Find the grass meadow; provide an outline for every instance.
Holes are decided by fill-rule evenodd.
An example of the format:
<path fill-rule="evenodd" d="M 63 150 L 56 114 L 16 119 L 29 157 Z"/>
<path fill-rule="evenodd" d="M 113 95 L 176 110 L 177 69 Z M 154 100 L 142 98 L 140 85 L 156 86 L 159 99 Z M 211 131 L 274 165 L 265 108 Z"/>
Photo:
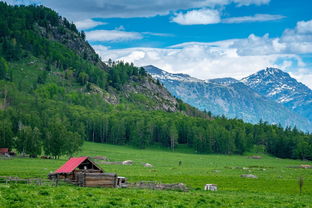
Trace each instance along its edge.
<path fill-rule="evenodd" d="M 286 159 L 280 159 L 266 155 L 261 155 L 263 159 L 250 159 L 247 154 L 243 156 L 233 155 L 229 156 L 223 155 L 206 155 L 193 153 L 183 145 L 174 152 L 156 147 L 142 150 L 127 146 L 118 146 L 85 142 L 81 152 L 75 156 L 106 156 L 112 161 L 134 160 L 134 165 L 99 165 L 107 172 L 115 172 L 119 175 L 127 177 L 129 182 L 146 181 L 155 181 L 165 183 L 184 183 L 191 190 L 187 192 L 134 189 L 119 189 L 87 188 L 68 185 L 61 185 L 57 187 L 16 184 L 0 184 L 0 207 L 111 207 L 254 207 L 312 207 L 312 169 L 290 168 L 288 167 L 304 164 L 312 165 L 312 162 Z M 0 176 L 15 176 L 25 178 L 46 178 L 49 173 L 65 163 L 68 158 L 64 158 L 57 160 L 49 160 L 25 158 L 15 158 L 8 160 L 0 160 Z M 203 191 L 203 186 L 208 183 L 218 184 L 218 192 Z M 303 193 L 299 193 L 298 177 L 304 177 Z M 251 174 L 256 175 L 258 179 L 246 178 L 240 178 L 241 174 Z M 151 163 L 153 168 L 144 167 L 142 163 Z M 182 165 L 178 166 L 181 160 Z"/>

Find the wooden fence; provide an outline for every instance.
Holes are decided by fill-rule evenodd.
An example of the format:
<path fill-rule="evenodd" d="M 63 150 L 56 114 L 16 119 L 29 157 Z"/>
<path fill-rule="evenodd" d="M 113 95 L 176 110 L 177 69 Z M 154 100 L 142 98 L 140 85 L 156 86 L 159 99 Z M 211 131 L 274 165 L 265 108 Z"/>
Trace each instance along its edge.
<path fill-rule="evenodd" d="M 56 186 L 60 184 L 60 182 L 65 182 L 67 181 L 57 179 L 53 180 L 38 178 L 22 178 L 10 176 L 0 176 L 0 183 L 11 184 L 24 184 L 41 185 Z"/>

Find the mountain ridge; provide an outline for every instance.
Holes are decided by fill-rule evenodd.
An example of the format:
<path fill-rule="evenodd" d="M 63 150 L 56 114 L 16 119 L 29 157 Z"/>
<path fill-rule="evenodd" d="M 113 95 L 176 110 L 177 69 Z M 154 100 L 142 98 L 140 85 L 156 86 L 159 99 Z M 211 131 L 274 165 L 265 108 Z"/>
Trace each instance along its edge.
<path fill-rule="evenodd" d="M 312 91 L 310 88 L 293 78 L 287 73 L 279 69 L 275 68 L 267 68 L 258 72 L 242 79 L 241 81 L 248 86 L 258 93 L 269 99 L 282 104 L 289 109 L 312 121 Z"/>
<path fill-rule="evenodd" d="M 311 122 L 294 112 L 280 104 L 258 93 L 240 81 L 232 78 L 224 78 L 205 80 L 201 80 L 196 78 L 190 77 L 186 80 L 182 77 L 179 77 L 178 74 L 174 74 L 158 69 L 152 69 L 152 65 L 144 69 L 154 77 L 154 78 L 159 80 L 173 95 L 183 100 L 187 103 L 196 107 L 202 110 L 210 111 L 215 115 L 224 115 L 231 118 L 240 118 L 247 122 L 257 123 L 261 120 L 266 121 L 273 124 L 277 124 L 281 123 L 283 127 L 290 126 L 296 126 L 307 131 L 312 127 Z M 159 73 L 154 75 L 155 70 Z"/>

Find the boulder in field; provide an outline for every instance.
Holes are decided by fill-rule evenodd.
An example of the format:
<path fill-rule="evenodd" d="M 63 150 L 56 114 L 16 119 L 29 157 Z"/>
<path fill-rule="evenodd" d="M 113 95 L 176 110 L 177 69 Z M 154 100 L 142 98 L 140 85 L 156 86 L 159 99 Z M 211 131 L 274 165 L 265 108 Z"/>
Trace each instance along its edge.
<path fill-rule="evenodd" d="M 144 163 L 144 167 L 152 167 L 154 166 L 148 163 Z"/>
<path fill-rule="evenodd" d="M 251 174 L 243 174 L 241 175 L 240 176 L 240 177 L 247 178 L 259 178 L 255 175 Z"/>
<path fill-rule="evenodd" d="M 133 163 L 133 161 L 131 160 L 126 160 L 122 162 L 122 165 L 132 165 Z"/>

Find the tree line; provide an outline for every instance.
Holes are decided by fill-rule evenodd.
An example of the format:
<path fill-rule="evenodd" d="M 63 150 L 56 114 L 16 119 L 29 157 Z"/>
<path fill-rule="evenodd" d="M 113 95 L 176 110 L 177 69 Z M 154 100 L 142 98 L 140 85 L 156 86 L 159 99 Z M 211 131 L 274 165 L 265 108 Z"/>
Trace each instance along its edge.
<path fill-rule="evenodd" d="M 71 155 L 81 147 L 83 140 L 102 143 L 106 143 L 122 145 L 126 144 L 141 148 L 146 148 L 152 145 L 157 144 L 172 150 L 179 148 L 179 144 L 185 144 L 199 153 L 242 154 L 252 150 L 256 147 L 263 151 L 282 158 L 305 159 L 312 160 L 312 135 L 304 133 L 294 128 L 283 128 L 277 125 L 270 125 L 264 122 L 255 125 L 244 122 L 238 119 L 228 119 L 224 117 L 217 117 L 210 119 L 188 116 L 181 113 L 172 113 L 160 111 L 145 111 L 133 109 L 129 110 L 109 105 L 101 110 L 80 105 L 73 105 L 60 101 L 38 97 L 34 98 L 10 87 L 2 81 L 0 91 L 2 100 L 6 95 L 6 101 L 11 103 L 4 111 L 0 111 L 0 147 L 16 148 L 17 152 L 33 155 L 38 155 L 42 153 L 56 157 L 63 155 Z"/>

